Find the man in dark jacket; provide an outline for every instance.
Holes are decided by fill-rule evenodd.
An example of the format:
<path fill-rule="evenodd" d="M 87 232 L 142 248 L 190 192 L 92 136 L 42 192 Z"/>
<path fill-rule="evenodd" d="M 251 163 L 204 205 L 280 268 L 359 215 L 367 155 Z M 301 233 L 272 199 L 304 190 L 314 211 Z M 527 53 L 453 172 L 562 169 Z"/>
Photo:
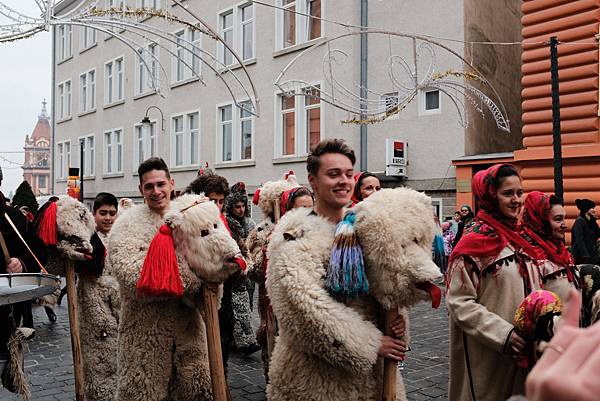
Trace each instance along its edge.
<path fill-rule="evenodd" d="M 6 244 L 9 255 L 8 261 L 0 247 L 0 274 L 30 272 L 40 272 L 40 267 L 21 240 L 8 221 L 7 216 L 13 223 L 25 241 L 36 255 L 41 264 L 45 264 L 46 260 L 46 256 L 44 244 L 39 240 L 29 228 L 26 220 L 22 213 L 18 210 L 8 206 L 2 192 L 0 192 L 0 231 Z M 0 375 L 7 360 L 8 350 L 7 343 L 16 328 L 13 317 L 13 305 L 4 305 L 0 307 Z M 0 186 L 2 181 L 2 173 L 0 169 Z"/>
<path fill-rule="evenodd" d="M 589 264 L 600 265 L 600 256 L 598 252 L 598 240 L 600 237 L 600 228 L 596 221 L 595 203 L 588 199 L 576 199 L 576 205 L 580 212 L 580 216 L 576 219 L 572 228 L 572 248 L 574 260 L 576 264 Z"/>

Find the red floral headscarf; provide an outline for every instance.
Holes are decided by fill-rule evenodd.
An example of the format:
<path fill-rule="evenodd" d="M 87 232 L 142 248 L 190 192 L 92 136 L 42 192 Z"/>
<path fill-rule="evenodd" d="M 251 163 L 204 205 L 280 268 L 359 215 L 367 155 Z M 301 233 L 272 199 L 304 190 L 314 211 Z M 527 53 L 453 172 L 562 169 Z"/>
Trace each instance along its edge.
<path fill-rule="evenodd" d="M 546 258 L 559 265 L 564 266 L 569 266 L 573 264 L 571 255 L 565 245 L 564 240 L 554 239 L 547 222 L 552 206 L 550 202 L 551 195 L 538 191 L 534 191 L 529 193 L 525 201 L 524 209 L 520 231 L 529 241 L 533 245 L 541 251 Z"/>
<path fill-rule="evenodd" d="M 472 189 L 476 197 L 479 210 L 476 217 L 476 222 L 460 240 L 450 256 L 449 265 L 459 256 L 464 255 L 479 257 L 489 257 L 495 259 L 505 247 L 510 244 L 536 261 L 541 258 L 538 250 L 521 236 L 517 231 L 517 219 L 508 218 L 501 213 L 497 204 L 497 189 L 494 185 L 499 169 L 510 164 L 497 164 L 485 170 L 480 171 L 472 178 Z"/>

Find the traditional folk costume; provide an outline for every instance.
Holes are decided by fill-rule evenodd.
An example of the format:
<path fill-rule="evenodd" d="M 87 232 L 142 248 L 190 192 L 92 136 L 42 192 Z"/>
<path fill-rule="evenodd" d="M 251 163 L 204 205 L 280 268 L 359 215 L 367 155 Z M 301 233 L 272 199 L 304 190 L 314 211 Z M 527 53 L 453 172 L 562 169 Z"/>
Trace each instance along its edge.
<path fill-rule="evenodd" d="M 541 288 L 541 276 L 532 261 L 538 260 L 538 251 L 516 232 L 518 221 L 503 216 L 497 207 L 496 190 L 492 183 L 501 165 L 496 165 L 478 173 L 473 177 L 472 186 L 480 208 L 474 226 L 464 235 L 451 254 L 449 263 L 447 305 L 450 317 L 450 372 L 449 401 L 504 401 L 513 394 L 523 393 L 526 371 L 518 367 L 510 353 L 510 338 L 514 328 L 513 324 L 515 313 L 524 298 L 533 291 Z"/>
<path fill-rule="evenodd" d="M 254 292 L 248 290 L 249 283 L 255 284 L 245 276 L 233 277 L 225 282 L 226 291 L 230 292 L 231 301 L 233 344 L 238 351 L 248 354 L 257 351 L 259 347 L 256 341 L 255 335 L 251 323 L 251 302 L 250 295 Z M 244 256 L 248 258 L 248 253 L 245 244 L 246 239 L 255 226 L 254 222 L 250 217 L 250 207 L 244 183 L 240 182 L 235 184 L 231 187 L 230 192 L 225 201 L 224 209 L 228 226 L 233 238 L 238 244 Z M 246 205 L 245 215 L 240 218 L 234 215 L 233 210 L 234 206 L 241 201 Z"/>
<path fill-rule="evenodd" d="M 520 232 L 540 253 L 540 258 L 537 262 L 542 280 L 542 285 L 545 290 L 551 291 L 558 295 L 564 305 L 568 299 L 569 291 L 573 288 L 578 288 L 577 275 L 572 257 L 563 240 L 554 239 L 547 221 L 551 209 L 550 196 L 538 191 L 534 191 L 528 194 L 525 202 Z"/>
<path fill-rule="evenodd" d="M 94 249 L 94 260 L 77 264 L 77 289 L 79 309 L 79 322 L 81 337 L 81 351 L 85 382 L 85 396 L 88 401 L 112 401 L 115 397 L 117 385 L 117 366 L 118 332 L 120 305 L 120 298 L 118 282 L 104 271 L 106 248 L 108 244 L 108 235 L 99 232 L 91 238 Z"/>
<path fill-rule="evenodd" d="M 201 280 L 193 273 L 185 260 L 178 256 L 178 271 L 181 284 L 182 296 L 147 296 L 136 292 L 149 245 L 159 230 L 163 231 L 163 217 L 143 204 L 133 207 L 117 219 L 112 230 L 108 250 L 109 263 L 108 272 L 117 279 L 120 287 L 121 303 L 121 319 L 119 323 L 118 351 L 117 355 L 118 367 L 117 401 L 212 400 L 211 382 L 208 363 L 205 327 L 199 308 Z"/>

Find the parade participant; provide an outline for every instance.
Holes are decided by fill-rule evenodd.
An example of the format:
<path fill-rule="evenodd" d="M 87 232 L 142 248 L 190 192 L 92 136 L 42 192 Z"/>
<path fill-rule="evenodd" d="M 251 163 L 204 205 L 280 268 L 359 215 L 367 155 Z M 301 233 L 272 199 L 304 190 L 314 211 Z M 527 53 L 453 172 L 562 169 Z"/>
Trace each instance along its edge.
<path fill-rule="evenodd" d="M 46 254 L 44 245 L 35 235 L 27 223 L 26 219 L 20 211 L 7 205 L 4 195 L 0 191 L 0 232 L 6 244 L 9 253 L 8 264 L 6 256 L 0 247 L 0 274 L 30 272 L 28 273 L 38 272 L 42 269 L 18 236 L 21 235 L 42 264 L 46 264 Z M 2 379 L 2 385 L 10 391 L 24 395 L 28 391 L 22 361 L 22 339 L 25 333 L 30 336 L 33 331 L 23 331 L 27 329 L 17 329 L 13 317 L 13 305 L 1 305 L 0 310 L 0 375 Z M 11 226 L 6 216 L 12 221 L 17 229 L 18 233 Z M 0 186 L 3 176 L 0 168 Z"/>
<path fill-rule="evenodd" d="M 95 256 L 93 260 L 77 264 L 78 279 L 77 286 L 79 309 L 79 320 L 81 336 L 81 351 L 85 382 L 85 396 L 88 401 L 114 401 L 117 384 L 117 344 L 120 303 L 119 287 L 115 278 L 104 272 L 105 253 L 110 232 L 117 216 L 118 206 L 117 198 L 111 193 L 101 192 L 95 198 L 93 204 L 93 212 L 97 233 L 91 238 Z"/>
<path fill-rule="evenodd" d="M 190 269 L 186 261 L 178 258 L 179 276 L 183 291 L 183 296 L 164 296 L 156 297 L 137 292 L 138 283 L 150 244 L 164 222 L 164 217 L 171 203 L 170 196 L 175 186 L 166 163 L 160 158 L 154 157 L 144 161 L 138 168 L 139 190 L 146 204 L 134 206 L 118 218 L 111 231 L 108 249 L 108 273 L 114 276 L 119 283 L 121 300 L 117 360 L 118 372 L 116 401 L 160 401 L 168 399 L 185 400 L 212 400 L 211 382 L 207 357 L 205 327 L 199 308 L 201 281 Z"/>
<path fill-rule="evenodd" d="M 223 361 L 226 372 L 230 353 L 234 345 L 234 314 L 232 302 L 232 293 L 234 284 L 243 278 L 243 269 L 235 269 L 235 266 L 229 267 L 239 272 L 230 276 L 223 284 L 223 291 L 219 313 L 219 323 Z M 229 193 L 229 187 L 226 178 L 215 174 L 209 169 L 203 171 L 196 179 L 189 184 L 185 191 L 186 193 L 203 194 L 215 203 L 221 213 L 221 218 L 229 231 L 231 233 L 228 223 L 223 211 L 225 200 Z M 231 264 L 235 264 L 235 262 L 225 262 Z"/>
<path fill-rule="evenodd" d="M 287 211 L 301 207 L 312 208 L 314 207 L 314 197 L 312 193 L 309 188 L 302 186 L 297 187 L 286 191 L 282 194 L 281 205 L 281 216 L 283 216 Z"/>
<path fill-rule="evenodd" d="M 538 249 L 543 257 L 537 263 L 542 279 L 543 288 L 558 295 L 562 302 L 566 303 L 569 291 L 577 285 L 572 257 L 565 244 L 565 233 L 567 229 L 566 220 L 566 212 L 559 199 L 554 195 L 546 194 L 538 191 L 534 191 L 528 194 L 525 201 L 520 232 L 532 245 Z"/>
<path fill-rule="evenodd" d="M 373 193 L 381 189 L 381 185 L 379 180 L 375 174 L 368 172 L 357 172 L 354 176 L 355 185 L 352 197 L 352 206 L 365 199 L 369 197 Z"/>
<path fill-rule="evenodd" d="M 498 164 L 476 174 L 471 183 L 479 209 L 475 224 L 463 237 L 453 250 L 449 262 L 447 304 L 450 317 L 450 371 L 449 400 L 454 401 L 471 399 L 481 401 L 504 401 L 512 395 L 522 393 L 526 371 L 517 367 L 514 357 L 521 356 L 527 344 L 514 330 L 513 324 L 515 313 L 525 296 L 541 287 L 539 273 L 530 261 L 538 260 L 538 251 L 517 232 L 517 221 L 523 205 L 523 191 L 520 177 L 513 166 L 506 164 Z"/>
<path fill-rule="evenodd" d="M 332 401 L 358 399 L 375 401 L 379 392 L 377 386 L 382 383 L 381 357 L 390 358 L 397 361 L 404 359 L 405 343 L 394 337 L 384 335 L 377 327 L 377 306 L 373 298 L 363 293 L 347 298 L 331 294 L 325 282 L 326 269 L 321 258 L 324 253 L 331 254 L 336 226 L 342 219 L 354 190 L 353 167 L 355 160 L 354 152 L 341 140 L 324 140 L 311 151 L 307 161 L 309 181 L 316 195 L 316 202 L 313 212 L 296 211 L 287 213 L 279 224 L 291 228 L 271 241 L 268 252 L 270 258 L 267 285 L 280 330 L 271 360 L 267 398 L 274 401 L 327 400 Z M 292 258 L 298 251 L 310 256 L 311 263 L 294 264 Z M 396 337 L 404 334 L 403 319 L 398 319 L 392 323 Z M 400 379 L 397 393 L 403 397 L 404 390 Z M 310 228 L 309 232 L 299 228 L 300 224 Z M 301 243 L 295 240 L 301 235 Z"/>
<path fill-rule="evenodd" d="M 454 247 L 465 233 L 465 231 L 473 225 L 475 216 L 472 211 L 471 207 L 468 205 L 462 205 L 460 212 L 460 220 L 458 224 L 457 232 L 454 241 L 453 245 Z"/>
<path fill-rule="evenodd" d="M 572 230 L 572 247 L 574 260 L 576 264 L 589 264 L 600 265 L 600 257 L 597 246 L 598 239 L 600 238 L 600 229 L 596 220 L 595 203 L 588 199 L 576 199 L 576 205 L 580 212 L 573 225 Z"/>
<path fill-rule="evenodd" d="M 249 291 L 249 284 L 251 283 L 253 287 L 255 283 L 244 276 L 239 278 L 233 283 L 231 297 L 233 316 L 233 344 L 236 350 L 248 356 L 260 349 L 255 337 L 254 331 L 251 324 L 251 297 L 254 291 Z M 248 197 L 244 182 L 238 182 L 231 187 L 229 194 L 226 198 L 224 208 L 226 219 L 233 238 L 238 244 L 244 255 L 248 255 L 245 242 L 251 230 L 255 227 L 255 223 L 250 217 L 250 209 L 248 206 Z"/>

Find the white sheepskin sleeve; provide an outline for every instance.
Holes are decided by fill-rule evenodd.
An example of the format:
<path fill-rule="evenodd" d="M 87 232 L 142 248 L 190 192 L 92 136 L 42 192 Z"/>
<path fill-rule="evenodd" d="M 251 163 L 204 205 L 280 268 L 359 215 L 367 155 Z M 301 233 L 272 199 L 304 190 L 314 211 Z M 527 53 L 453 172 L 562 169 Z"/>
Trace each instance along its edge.
<path fill-rule="evenodd" d="M 313 214 L 308 209 L 298 209 L 287 213 L 275 228 L 268 249 L 269 265 L 268 270 L 267 285 L 272 304 L 280 329 L 280 339 L 287 344 L 294 344 L 294 348 L 300 352 L 313 354 L 335 366 L 362 374 L 370 372 L 376 363 L 383 333 L 371 322 L 364 319 L 359 312 L 334 299 L 325 288 L 325 267 L 328 262 L 334 237 L 335 225 Z M 276 345 L 275 353 L 280 344 L 279 340 Z"/>
<path fill-rule="evenodd" d="M 164 222 L 161 216 L 153 212 L 145 205 L 137 205 L 129 209 L 118 218 L 112 228 L 108 248 L 109 263 L 107 265 L 108 273 L 116 278 L 120 285 L 121 291 L 125 291 L 130 294 L 135 294 L 142 267 L 149 245 L 159 228 Z M 179 269 L 184 289 L 184 298 L 189 294 L 198 294 L 202 282 L 189 268 L 183 259 L 178 256 Z M 155 302 L 158 297 L 146 299 Z"/>

